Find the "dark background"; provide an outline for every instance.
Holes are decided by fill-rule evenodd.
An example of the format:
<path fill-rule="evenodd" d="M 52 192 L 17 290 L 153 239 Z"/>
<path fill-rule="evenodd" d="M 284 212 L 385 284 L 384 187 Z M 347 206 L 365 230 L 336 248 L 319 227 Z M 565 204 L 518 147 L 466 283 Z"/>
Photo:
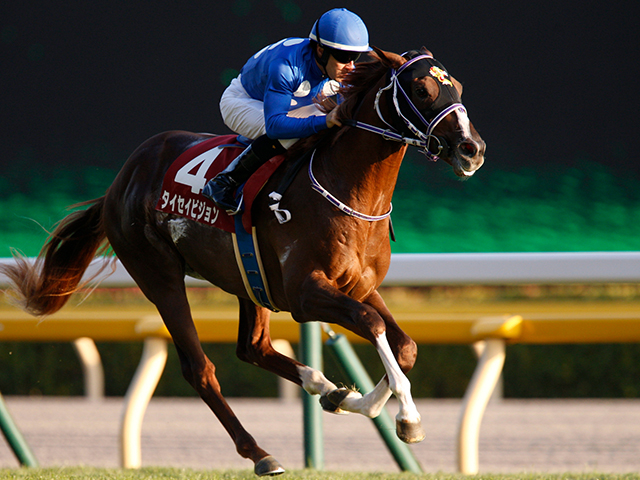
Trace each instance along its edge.
<path fill-rule="evenodd" d="M 464 101 L 477 128 L 488 144 L 486 169 L 506 169 L 543 163 L 578 164 L 586 158 L 609 165 L 618 174 L 637 176 L 639 169 L 636 159 L 638 94 L 636 88 L 638 67 L 637 2 L 564 2 L 560 1 L 510 2 L 493 0 L 384 2 L 367 0 L 332 3 L 280 0 L 190 1 L 111 1 L 107 2 L 27 0 L 23 2 L 3 2 L 0 12 L 0 142 L 4 153 L 0 157 L 0 169 L 38 165 L 66 167 L 80 164 L 117 168 L 144 139 L 165 130 L 176 129 L 228 133 L 219 116 L 218 101 L 225 86 L 249 56 L 267 44 L 288 36 L 307 36 L 314 20 L 327 9 L 342 5 L 358 13 L 369 27 L 371 44 L 399 53 L 425 44 L 465 86 Z"/>

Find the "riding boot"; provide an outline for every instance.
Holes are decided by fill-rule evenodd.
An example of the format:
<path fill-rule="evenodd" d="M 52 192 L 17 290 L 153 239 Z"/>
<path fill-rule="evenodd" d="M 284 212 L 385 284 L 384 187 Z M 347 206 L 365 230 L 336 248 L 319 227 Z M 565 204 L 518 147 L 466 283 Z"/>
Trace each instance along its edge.
<path fill-rule="evenodd" d="M 250 176 L 262 165 L 274 155 L 284 152 L 284 148 L 276 141 L 264 135 L 257 139 L 247 148 L 221 172 L 207 183 L 203 189 L 202 194 L 214 202 L 220 208 L 226 211 L 230 215 L 238 214 L 239 206 L 234 197 L 234 193 L 237 187 L 249 179 Z"/>

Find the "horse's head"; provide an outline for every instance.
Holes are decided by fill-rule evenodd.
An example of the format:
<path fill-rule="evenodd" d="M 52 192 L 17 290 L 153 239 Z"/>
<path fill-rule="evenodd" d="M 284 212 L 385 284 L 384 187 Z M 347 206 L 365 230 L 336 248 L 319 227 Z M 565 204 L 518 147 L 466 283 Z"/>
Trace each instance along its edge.
<path fill-rule="evenodd" d="M 404 135 L 412 136 L 424 141 L 424 152 L 432 161 L 441 158 L 451 165 L 458 176 L 469 177 L 484 163 L 485 143 L 474 128 L 468 117 L 466 109 L 461 102 L 462 87 L 432 55 L 424 47 L 419 51 L 410 51 L 402 56 L 373 48 L 384 65 L 391 69 L 391 83 L 385 89 L 395 107 L 396 118 L 390 122 L 393 127 Z"/>

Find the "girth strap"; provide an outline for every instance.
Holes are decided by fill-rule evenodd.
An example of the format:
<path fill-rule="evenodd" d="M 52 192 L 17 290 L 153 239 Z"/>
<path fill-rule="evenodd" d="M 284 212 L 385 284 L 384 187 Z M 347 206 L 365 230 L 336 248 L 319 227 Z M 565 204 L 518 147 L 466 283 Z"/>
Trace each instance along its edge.
<path fill-rule="evenodd" d="M 234 250 L 239 269 L 247 292 L 252 301 L 257 305 L 267 308 L 275 312 L 281 311 L 275 305 L 271 298 L 259 251 L 257 240 L 255 227 L 252 227 L 251 235 L 245 231 L 242 221 L 242 214 L 240 213 L 234 216 L 236 232 L 232 234 Z"/>

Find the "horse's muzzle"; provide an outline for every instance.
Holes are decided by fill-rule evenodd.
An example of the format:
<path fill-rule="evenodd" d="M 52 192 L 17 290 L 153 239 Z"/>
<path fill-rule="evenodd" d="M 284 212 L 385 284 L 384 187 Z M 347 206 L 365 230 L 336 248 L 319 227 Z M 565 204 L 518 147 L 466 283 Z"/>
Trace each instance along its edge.
<path fill-rule="evenodd" d="M 483 140 L 478 141 L 468 138 L 461 141 L 454 146 L 450 158 L 450 163 L 456 175 L 463 178 L 467 178 L 473 175 L 484 163 L 484 154 L 486 146 Z"/>

